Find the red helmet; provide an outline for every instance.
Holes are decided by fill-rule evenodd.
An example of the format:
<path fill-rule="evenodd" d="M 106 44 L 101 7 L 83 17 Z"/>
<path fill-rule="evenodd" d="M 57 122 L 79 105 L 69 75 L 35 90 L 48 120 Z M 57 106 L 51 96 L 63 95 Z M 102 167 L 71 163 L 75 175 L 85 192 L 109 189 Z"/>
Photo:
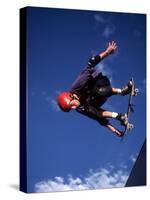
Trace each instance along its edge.
<path fill-rule="evenodd" d="M 72 94 L 69 92 L 63 92 L 59 94 L 58 99 L 58 104 L 60 108 L 64 111 L 70 111 L 71 108 L 70 103 L 71 99 L 72 101 Z"/>

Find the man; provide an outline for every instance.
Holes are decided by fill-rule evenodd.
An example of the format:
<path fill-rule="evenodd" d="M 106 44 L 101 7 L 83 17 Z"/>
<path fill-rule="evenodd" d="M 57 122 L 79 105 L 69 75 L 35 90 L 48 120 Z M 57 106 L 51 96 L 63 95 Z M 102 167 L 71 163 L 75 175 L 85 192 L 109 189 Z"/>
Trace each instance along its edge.
<path fill-rule="evenodd" d="M 118 136 L 123 136 L 125 132 L 117 130 L 108 120 L 108 118 L 113 118 L 120 121 L 122 126 L 126 126 L 128 122 L 128 119 L 126 114 L 112 112 L 102 109 L 101 107 L 107 100 L 107 99 L 113 95 L 121 95 L 123 96 L 128 94 L 131 92 L 132 82 L 129 81 L 127 85 L 121 89 L 111 87 L 111 84 L 108 78 L 101 73 L 96 74 L 96 71 L 95 66 L 105 58 L 115 52 L 117 48 L 117 44 L 113 41 L 108 43 L 108 45 L 105 51 L 102 52 L 98 55 L 94 56 L 90 59 L 86 68 L 82 70 L 82 71 L 73 84 L 70 91 L 68 92 L 63 92 L 59 94 L 58 99 L 58 104 L 61 109 L 66 112 L 71 111 L 69 110 L 74 110 L 91 118 L 98 121 L 100 124 L 106 127 Z"/>

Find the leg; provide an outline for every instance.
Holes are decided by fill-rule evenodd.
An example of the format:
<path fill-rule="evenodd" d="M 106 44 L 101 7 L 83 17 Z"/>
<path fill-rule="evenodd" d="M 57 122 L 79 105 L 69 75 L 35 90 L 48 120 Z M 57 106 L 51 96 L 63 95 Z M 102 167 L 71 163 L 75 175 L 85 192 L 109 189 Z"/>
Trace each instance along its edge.
<path fill-rule="evenodd" d="M 97 81 L 93 90 L 93 97 L 95 93 L 96 94 L 100 97 L 102 96 L 102 97 L 106 96 L 104 97 L 109 97 L 113 95 L 117 95 L 119 94 L 124 96 L 125 95 L 129 94 L 131 91 L 132 85 L 132 81 L 129 81 L 124 87 L 120 88 L 114 88 L 112 87 L 110 82 L 108 78 L 105 76 L 100 75 L 100 77 L 99 75 Z"/>
<path fill-rule="evenodd" d="M 100 96 L 104 96 L 109 97 L 113 95 L 120 95 L 124 96 L 130 93 L 131 91 L 131 89 L 132 85 L 127 84 L 129 85 L 123 87 L 122 89 L 120 88 L 113 88 L 115 87 L 112 88 L 108 87 L 98 88 L 97 92 Z"/>
<path fill-rule="evenodd" d="M 118 118 L 116 117 L 120 114 L 118 113 L 104 110 L 100 108 L 99 111 L 99 116 L 102 118 Z"/>
<path fill-rule="evenodd" d="M 122 137 L 124 134 L 124 132 L 117 129 L 111 124 L 110 123 L 106 118 L 102 118 L 98 120 L 97 120 L 101 125 L 107 128 L 113 133 L 120 137 Z"/>
<path fill-rule="evenodd" d="M 112 95 L 116 95 L 119 94 L 123 96 L 124 96 L 130 93 L 132 88 L 132 83 L 133 82 L 129 81 L 126 86 L 122 87 L 121 89 L 119 88 L 112 88 Z"/>
<path fill-rule="evenodd" d="M 112 95 L 117 95 L 122 93 L 122 89 L 118 88 L 112 88 Z"/>
<path fill-rule="evenodd" d="M 124 135 L 124 132 L 120 131 L 113 126 L 110 124 L 110 123 L 105 126 L 112 132 L 118 136 L 121 137 Z"/>
<path fill-rule="evenodd" d="M 99 111 L 99 117 L 102 118 L 112 118 L 116 119 L 120 121 L 122 125 L 126 126 L 128 122 L 128 119 L 126 114 L 119 113 L 115 112 L 107 111 L 100 108 Z"/>

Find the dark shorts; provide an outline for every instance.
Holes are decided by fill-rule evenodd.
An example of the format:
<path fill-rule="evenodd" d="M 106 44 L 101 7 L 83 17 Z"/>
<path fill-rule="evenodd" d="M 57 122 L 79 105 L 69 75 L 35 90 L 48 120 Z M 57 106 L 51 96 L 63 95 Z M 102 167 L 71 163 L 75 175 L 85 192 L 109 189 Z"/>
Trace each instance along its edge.
<path fill-rule="evenodd" d="M 95 86 L 100 87 L 111 86 L 110 79 L 109 81 L 108 77 L 101 74 L 98 76 L 97 76 L 95 84 Z"/>
<path fill-rule="evenodd" d="M 91 92 L 93 96 L 102 97 L 108 97 L 112 95 L 112 89 L 111 84 L 109 80 L 106 76 L 101 75 L 101 76 L 98 77 L 93 88 L 92 92 Z"/>
<path fill-rule="evenodd" d="M 107 100 L 112 94 L 112 89 L 111 84 L 109 80 L 106 76 L 101 75 L 101 76 L 98 77 L 92 90 L 91 91 L 90 95 L 89 96 L 86 100 L 86 102 L 87 104 L 97 108 L 101 107 Z"/>

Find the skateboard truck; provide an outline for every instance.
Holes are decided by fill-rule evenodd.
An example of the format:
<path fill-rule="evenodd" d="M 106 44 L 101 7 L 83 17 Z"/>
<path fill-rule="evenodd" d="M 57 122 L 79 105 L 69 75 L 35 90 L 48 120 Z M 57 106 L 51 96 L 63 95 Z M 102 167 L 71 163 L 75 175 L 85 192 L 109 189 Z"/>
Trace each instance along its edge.
<path fill-rule="evenodd" d="M 127 130 L 130 131 L 134 128 L 134 125 L 130 123 L 128 123 L 127 126 Z"/>

